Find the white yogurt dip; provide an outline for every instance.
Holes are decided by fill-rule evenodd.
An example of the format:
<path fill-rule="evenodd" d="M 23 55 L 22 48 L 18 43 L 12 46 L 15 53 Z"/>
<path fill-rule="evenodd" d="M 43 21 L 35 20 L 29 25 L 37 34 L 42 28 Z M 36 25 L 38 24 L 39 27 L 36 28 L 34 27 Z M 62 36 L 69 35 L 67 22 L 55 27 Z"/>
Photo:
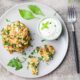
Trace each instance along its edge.
<path fill-rule="evenodd" d="M 60 35 L 62 31 L 62 26 L 60 22 L 57 18 L 47 18 L 45 19 L 40 22 L 39 28 L 39 32 L 42 37 L 47 40 L 52 40 L 57 39 Z"/>

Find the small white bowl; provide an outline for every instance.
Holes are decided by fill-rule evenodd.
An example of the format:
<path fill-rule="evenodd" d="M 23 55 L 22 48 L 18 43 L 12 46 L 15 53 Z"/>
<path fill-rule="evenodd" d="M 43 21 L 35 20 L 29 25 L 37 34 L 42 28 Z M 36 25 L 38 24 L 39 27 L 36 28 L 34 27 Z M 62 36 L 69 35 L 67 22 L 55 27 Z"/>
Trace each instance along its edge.
<path fill-rule="evenodd" d="M 57 39 L 60 35 L 62 31 L 62 24 L 61 23 L 57 18 L 53 17 L 54 18 L 46 18 L 40 21 L 40 23 L 38 29 L 39 34 L 43 39 L 48 40 L 53 40 Z M 42 30 L 42 25 L 46 23 L 48 22 L 48 25 L 46 29 L 45 27 L 42 31 L 41 28 Z"/>

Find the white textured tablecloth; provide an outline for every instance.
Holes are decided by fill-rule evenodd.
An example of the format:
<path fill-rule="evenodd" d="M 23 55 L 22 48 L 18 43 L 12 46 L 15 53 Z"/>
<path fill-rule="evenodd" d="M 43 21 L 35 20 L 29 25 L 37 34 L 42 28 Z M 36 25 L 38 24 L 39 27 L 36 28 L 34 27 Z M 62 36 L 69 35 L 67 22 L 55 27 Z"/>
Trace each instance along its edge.
<path fill-rule="evenodd" d="M 72 51 L 73 47 L 71 40 L 72 42 L 71 31 L 70 25 L 67 23 L 66 16 L 67 18 L 66 14 L 67 16 L 67 0 L 0 0 L 0 16 L 8 9 L 15 5 L 23 2 L 32 1 L 36 1 L 42 3 L 43 3 L 50 6 L 60 13 L 60 14 L 64 20 L 67 26 L 69 33 L 70 39 L 70 43 L 68 52 L 63 62 L 58 69 L 57 69 L 53 72 L 45 76 L 40 78 L 36 78 L 35 80 L 80 80 L 80 74 L 77 74 L 76 69 L 76 67 L 74 58 L 73 49 Z M 7 71 L 0 65 L 0 80 L 30 80 L 28 79 L 21 78 L 12 74 Z M 80 4 L 76 3 L 76 7 L 78 15 L 78 19 L 76 23 L 76 27 L 77 39 L 78 45 L 79 55 L 79 59 L 80 57 L 80 6 L 77 6 Z M 34 79 L 29 79 L 32 80 Z"/>

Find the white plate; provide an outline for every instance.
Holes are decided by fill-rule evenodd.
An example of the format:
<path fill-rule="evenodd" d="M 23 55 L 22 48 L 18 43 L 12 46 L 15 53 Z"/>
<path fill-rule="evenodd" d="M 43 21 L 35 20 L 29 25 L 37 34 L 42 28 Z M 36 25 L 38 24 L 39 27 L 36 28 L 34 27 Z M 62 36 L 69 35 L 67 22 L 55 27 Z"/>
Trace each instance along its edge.
<path fill-rule="evenodd" d="M 21 4 L 14 7 L 10 9 L 3 15 L 2 16 L 0 19 L 0 30 L 7 24 L 9 23 L 5 21 L 7 20 L 5 19 L 8 19 L 12 21 L 12 22 L 16 20 L 19 20 L 29 27 L 30 31 L 31 31 L 32 37 L 34 40 L 33 39 L 32 44 L 35 46 L 32 48 L 28 48 L 26 51 L 29 53 L 30 53 L 32 49 L 33 49 L 37 46 L 48 43 L 54 46 L 56 51 L 55 55 L 54 56 L 53 60 L 50 61 L 49 64 L 48 64 L 41 62 L 39 66 L 39 74 L 34 76 L 35 75 L 33 75 L 28 71 L 26 65 L 27 67 L 27 63 L 26 61 L 23 65 L 23 68 L 20 70 L 16 71 L 15 69 L 8 66 L 7 65 L 8 61 L 14 57 L 18 57 L 16 56 L 20 57 L 23 55 L 15 53 L 11 55 L 10 56 L 9 51 L 8 53 L 4 47 L 3 46 L 1 38 L 0 41 L 0 63 L 10 72 L 15 74 L 16 75 L 27 78 L 34 78 L 43 76 L 49 73 L 54 70 L 60 65 L 64 58 L 66 54 L 68 47 L 68 41 L 69 43 L 68 39 L 69 41 L 68 36 L 68 32 L 66 26 L 64 22 L 57 12 L 53 9 L 45 5 L 38 3 L 33 2 L 29 2 L 27 3 Z M 63 31 L 61 36 L 60 36 L 58 40 L 56 40 L 49 42 L 50 41 L 45 42 L 41 42 L 42 39 L 41 38 L 37 33 L 37 28 L 39 24 L 40 20 L 41 19 L 26 20 L 22 18 L 21 17 L 19 14 L 18 9 L 27 9 L 27 6 L 31 4 L 34 4 L 41 8 L 42 12 L 47 16 L 45 17 L 57 17 L 61 22 L 63 26 Z M 44 18 L 42 17 L 41 17 L 42 19 Z"/>

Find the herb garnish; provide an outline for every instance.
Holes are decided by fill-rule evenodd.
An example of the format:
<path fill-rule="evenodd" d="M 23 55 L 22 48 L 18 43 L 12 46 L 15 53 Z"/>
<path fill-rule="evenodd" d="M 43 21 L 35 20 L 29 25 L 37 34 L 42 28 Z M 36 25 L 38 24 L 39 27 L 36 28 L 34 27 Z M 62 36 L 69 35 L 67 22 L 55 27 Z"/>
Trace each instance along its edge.
<path fill-rule="evenodd" d="M 8 19 L 6 19 L 6 22 L 12 22 Z"/>
<path fill-rule="evenodd" d="M 23 9 L 19 9 L 19 14 L 20 12 L 21 17 L 27 20 L 34 19 L 35 17 L 32 13 L 31 11 Z"/>
<path fill-rule="evenodd" d="M 5 45 L 9 46 L 10 45 L 9 41 L 5 41 L 4 44 Z"/>
<path fill-rule="evenodd" d="M 7 30 L 6 32 L 9 36 L 10 31 L 11 30 Z"/>
<path fill-rule="evenodd" d="M 35 49 L 31 52 L 32 55 L 39 52 L 39 47 L 35 47 L 37 48 Z"/>
<path fill-rule="evenodd" d="M 22 68 L 22 64 L 20 60 L 18 58 L 14 58 L 10 60 L 8 64 L 8 66 L 16 68 L 14 69 L 16 70 L 20 70 Z"/>
<path fill-rule="evenodd" d="M 12 44 L 12 47 L 15 48 L 16 48 L 16 44 Z"/>
<path fill-rule="evenodd" d="M 42 23 L 42 25 L 41 30 L 46 29 L 48 28 L 49 22 L 47 21 L 46 23 Z"/>
<path fill-rule="evenodd" d="M 43 57 L 38 57 L 38 60 L 41 60 L 39 61 L 43 60 Z"/>
<path fill-rule="evenodd" d="M 37 15 L 41 15 L 44 16 L 44 15 L 39 7 L 35 5 L 29 5 L 29 9 L 35 14 Z"/>

